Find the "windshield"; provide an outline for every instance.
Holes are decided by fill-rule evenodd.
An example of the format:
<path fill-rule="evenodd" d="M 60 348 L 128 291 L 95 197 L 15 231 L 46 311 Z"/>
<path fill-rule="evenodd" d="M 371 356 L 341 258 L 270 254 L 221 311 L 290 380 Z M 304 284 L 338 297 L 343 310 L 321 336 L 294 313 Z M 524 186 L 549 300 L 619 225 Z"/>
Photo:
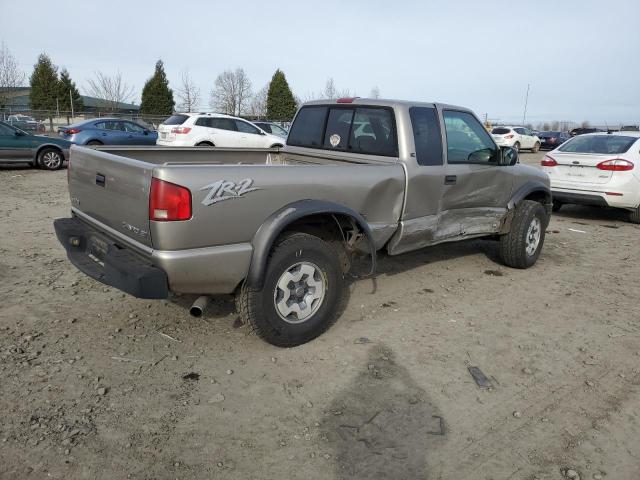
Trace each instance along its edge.
<path fill-rule="evenodd" d="M 588 135 L 584 136 L 579 136 L 575 137 L 560 147 L 559 151 L 570 153 L 614 154 L 619 154 L 627 152 L 630 148 L 638 139 L 637 137 L 624 136 L 618 135 Z"/>

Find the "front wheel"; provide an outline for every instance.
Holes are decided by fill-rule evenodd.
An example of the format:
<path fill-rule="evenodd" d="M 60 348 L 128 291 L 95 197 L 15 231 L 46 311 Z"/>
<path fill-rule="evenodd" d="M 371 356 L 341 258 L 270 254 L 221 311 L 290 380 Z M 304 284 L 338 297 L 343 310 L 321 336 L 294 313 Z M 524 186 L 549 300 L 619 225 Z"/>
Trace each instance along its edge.
<path fill-rule="evenodd" d="M 292 347 L 308 342 L 326 331 L 336 319 L 344 294 L 344 279 L 338 252 L 333 246 L 317 237 L 303 233 L 295 233 L 279 240 L 273 248 L 269 256 L 262 289 L 254 290 L 245 285 L 236 297 L 237 308 L 242 320 L 250 325 L 259 336 L 271 344 L 282 347 Z"/>
<path fill-rule="evenodd" d="M 58 150 L 51 148 L 44 148 L 40 153 L 38 157 L 38 162 L 41 167 L 47 170 L 57 170 L 61 168 L 64 160 L 63 159 L 62 153 Z"/>
<path fill-rule="evenodd" d="M 541 203 L 524 199 L 516 208 L 512 222 L 510 232 L 500 237 L 500 257 L 507 266 L 523 269 L 528 268 L 535 264 L 540 254 L 544 241 L 546 228 L 549 221 L 547 212 Z"/>
<path fill-rule="evenodd" d="M 536 142 L 533 147 L 531 151 L 533 152 L 531 153 L 537 153 L 539 151 L 540 147 L 540 143 L 538 142 Z"/>

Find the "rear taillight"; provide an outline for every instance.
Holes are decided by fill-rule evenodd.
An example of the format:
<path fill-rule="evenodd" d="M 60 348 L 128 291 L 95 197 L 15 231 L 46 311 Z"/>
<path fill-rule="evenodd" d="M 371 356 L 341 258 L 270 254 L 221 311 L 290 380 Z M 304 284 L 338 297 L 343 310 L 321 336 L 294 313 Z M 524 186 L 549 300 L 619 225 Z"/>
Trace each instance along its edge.
<path fill-rule="evenodd" d="M 173 129 L 172 127 L 171 133 L 178 134 L 188 134 L 191 130 L 191 128 L 189 127 L 174 127 Z"/>
<path fill-rule="evenodd" d="M 513 138 L 515 136 L 512 134 L 508 134 L 510 135 L 505 135 L 504 138 L 509 139 Z"/>
<path fill-rule="evenodd" d="M 541 161 L 541 166 L 550 167 L 554 167 L 558 165 L 557 161 L 552 157 L 548 155 L 545 155 L 543 159 Z"/>
<path fill-rule="evenodd" d="M 69 135 L 76 134 L 81 132 L 81 130 L 76 128 L 72 128 L 74 129 L 69 129 L 64 131 L 65 134 Z"/>
<path fill-rule="evenodd" d="M 191 219 L 192 214 L 192 200 L 190 190 L 184 187 L 152 177 L 149 205 L 149 219 L 156 221 L 178 221 Z"/>
<path fill-rule="evenodd" d="M 631 161 L 620 159 L 612 159 L 610 160 L 604 161 L 598 164 L 596 167 L 601 170 L 614 171 L 628 171 L 633 169 L 634 165 Z"/>

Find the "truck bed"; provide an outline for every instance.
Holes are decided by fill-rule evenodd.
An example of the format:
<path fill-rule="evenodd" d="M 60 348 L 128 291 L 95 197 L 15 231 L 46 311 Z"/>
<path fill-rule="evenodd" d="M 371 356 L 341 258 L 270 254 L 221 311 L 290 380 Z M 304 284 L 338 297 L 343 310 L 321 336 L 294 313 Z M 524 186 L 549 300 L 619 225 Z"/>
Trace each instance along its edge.
<path fill-rule="evenodd" d="M 396 230 L 404 199 L 405 174 L 401 165 L 353 155 L 347 157 L 322 153 L 318 155 L 273 149 L 224 149 L 203 147 L 183 148 L 151 147 L 110 147 L 90 148 L 74 146 L 71 150 L 69 185 L 73 211 L 86 221 L 96 222 L 113 230 L 134 246 L 171 251 L 237 244 L 249 244 L 258 228 L 269 216 L 293 202 L 306 199 L 328 200 L 342 204 L 363 215 L 373 230 L 377 243 L 381 247 Z M 149 191 L 152 177 L 189 188 L 192 196 L 193 214 L 191 220 L 167 222 L 149 220 Z M 212 202 L 208 198 L 216 182 L 230 182 L 235 186 L 243 182 L 250 187 L 250 191 L 222 201 Z"/>

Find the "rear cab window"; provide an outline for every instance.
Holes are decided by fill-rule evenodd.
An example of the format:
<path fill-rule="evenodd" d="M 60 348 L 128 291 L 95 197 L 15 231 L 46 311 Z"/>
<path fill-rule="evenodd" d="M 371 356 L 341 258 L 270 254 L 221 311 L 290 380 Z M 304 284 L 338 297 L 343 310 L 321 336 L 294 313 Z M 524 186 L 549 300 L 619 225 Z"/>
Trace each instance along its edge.
<path fill-rule="evenodd" d="M 625 136 L 619 135 L 606 135 L 596 135 L 576 136 L 562 145 L 558 150 L 562 152 L 571 153 L 611 154 L 619 154 L 626 153 L 638 139 L 638 137 Z"/>
<path fill-rule="evenodd" d="M 501 127 L 497 127 L 492 129 L 491 133 L 494 134 L 498 135 L 502 135 L 510 133 L 510 129 Z"/>
<path fill-rule="evenodd" d="M 289 133 L 287 143 L 293 146 L 334 150 L 373 155 L 386 156 L 398 156 L 398 148 L 395 121 L 392 109 L 385 107 L 372 107 L 351 105 L 345 106 L 313 106 L 303 107 L 298 113 Z"/>

